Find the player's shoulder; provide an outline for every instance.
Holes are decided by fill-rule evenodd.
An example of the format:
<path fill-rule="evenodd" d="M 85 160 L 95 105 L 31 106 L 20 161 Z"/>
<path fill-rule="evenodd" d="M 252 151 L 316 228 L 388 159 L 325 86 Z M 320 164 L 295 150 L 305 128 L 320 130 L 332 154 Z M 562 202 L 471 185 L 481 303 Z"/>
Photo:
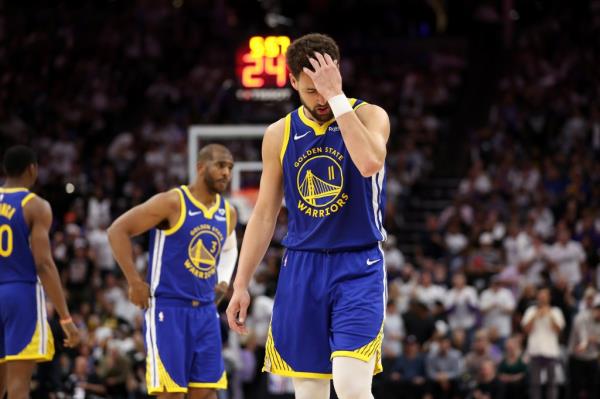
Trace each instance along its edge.
<path fill-rule="evenodd" d="M 268 126 L 267 127 L 265 131 L 265 137 L 270 136 L 275 136 L 275 137 L 284 135 L 283 134 L 285 129 L 286 119 L 287 115 L 286 117 L 281 118 Z"/>
<path fill-rule="evenodd" d="M 387 112 L 380 106 L 372 103 L 362 102 L 355 110 L 356 114 L 360 117 L 383 117 L 387 118 Z"/>
<path fill-rule="evenodd" d="M 145 206 L 151 209 L 157 209 L 163 211 L 179 211 L 181 201 L 183 197 L 183 193 L 180 189 L 176 187 L 169 190 L 158 193 L 153 196 L 145 202 Z"/>
<path fill-rule="evenodd" d="M 263 156 L 265 149 L 268 153 L 279 154 L 280 150 L 284 144 L 286 117 L 284 117 L 273 123 L 268 126 L 265 131 L 263 138 Z"/>
<path fill-rule="evenodd" d="M 50 202 L 35 193 L 30 192 L 22 199 L 21 204 L 24 209 L 29 209 L 39 211 L 51 211 L 52 208 Z"/>

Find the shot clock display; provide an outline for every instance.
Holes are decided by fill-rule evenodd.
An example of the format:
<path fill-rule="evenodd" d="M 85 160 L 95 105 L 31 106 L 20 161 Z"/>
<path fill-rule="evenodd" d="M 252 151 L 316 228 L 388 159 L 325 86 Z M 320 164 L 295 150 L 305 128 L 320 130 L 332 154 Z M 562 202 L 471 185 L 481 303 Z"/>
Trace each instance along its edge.
<path fill-rule="evenodd" d="M 238 99 L 245 100 L 268 101 L 279 101 L 289 99 L 291 91 L 288 85 L 288 74 L 285 62 L 285 53 L 291 41 L 288 36 L 253 36 L 238 49 L 236 60 L 236 74 L 241 88 L 236 92 Z"/>

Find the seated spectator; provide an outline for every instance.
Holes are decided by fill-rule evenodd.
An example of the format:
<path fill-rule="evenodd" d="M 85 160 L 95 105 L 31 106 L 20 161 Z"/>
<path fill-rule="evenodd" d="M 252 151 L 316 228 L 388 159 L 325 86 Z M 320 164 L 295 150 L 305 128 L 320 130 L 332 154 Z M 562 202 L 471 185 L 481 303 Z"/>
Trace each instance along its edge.
<path fill-rule="evenodd" d="M 496 376 L 496 367 L 494 362 L 490 360 L 487 360 L 482 363 L 476 379 L 476 384 L 472 391 L 472 399 L 499 399 L 501 390 L 500 383 Z"/>
<path fill-rule="evenodd" d="M 579 398 L 583 396 L 589 398 L 597 398 L 600 394 L 599 386 L 600 384 L 598 372 L 599 371 L 600 341 L 600 294 L 596 294 L 594 299 L 592 308 L 580 311 L 575 317 L 568 344 L 569 358 L 569 376 L 571 397 Z"/>
<path fill-rule="evenodd" d="M 451 342 L 450 337 L 446 335 L 439 340 L 439 346 L 437 350 L 427 356 L 426 361 L 426 367 L 427 377 L 431 384 L 432 394 L 434 398 L 451 398 L 459 392 L 459 379 L 462 374 L 463 368 L 463 361 L 462 356 L 459 351 L 451 347 Z"/>
<path fill-rule="evenodd" d="M 410 399 L 418 399 L 422 398 L 426 390 L 426 379 L 425 358 L 421 352 L 419 343 L 415 336 L 410 335 L 404 341 L 404 351 L 396 360 L 391 369 L 389 376 L 389 389 L 385 389 L 390 399 L 396 397 L 396 392 L 402 392 L 403 398 Z"/>
<path fill-rule="evenodd" d="M 520 342 L 518 338 L 509 338 L 505 343 L 505 355 L 498 367 L 498 378 L 501 384 L 501 393 L 498 399 L 519 399 L 525 397 L 527 366 L 523 360 Z"/>

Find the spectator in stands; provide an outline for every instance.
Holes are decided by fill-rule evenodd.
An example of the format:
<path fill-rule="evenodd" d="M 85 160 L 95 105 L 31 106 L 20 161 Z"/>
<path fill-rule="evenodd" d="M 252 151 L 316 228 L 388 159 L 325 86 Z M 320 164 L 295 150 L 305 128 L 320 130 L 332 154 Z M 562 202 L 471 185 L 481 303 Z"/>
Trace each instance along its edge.
<path fill-rule="evenodd" d="M 527 366 L 523 360 L 520 339 L 517 337 L 511 337 L 505 343 L 505 355 L 498 367 L 498 378 L 501 384 L 501 392 L 498 399 L 520 399 L 524 397 L 526 392 L 526 384 Z"/>
<path fill-rule="evenodd" d="M 565 324 L 563 315 L 559 308 L 550 306 L 550 290 L 542 287 L 537 294 L 537 304 L 528 308 L 521 322 L 524 330 L 528 336 L 527 347 L 527 353 L 530 358 L 529 370 L 530 378 L 530 399 L 541 399 L 542 379 L 542 374 L 545 374 L 546 397 L 550 399 L 558 399 L 558 392 L 556 371 L 560 364 L 560 358 L 559 335 Z"/>
<path fill-rule="evenodd" d="M 431 383 L 432 387 L 432 393 L 434 398 L 451 398 L 459 392 L 459 379 L 463 371 L 463 360 L 459 351 L 451 347 L 451 342 L 450 337 L 446 335 L 439 339 L 439 346 L 437 350 L 429 354 L 426 359 L 426 370 L 428 379 Z"/>
<path fill-rule="evenodd" d="M 570 397 L 575 398 L 579 398 L 583 395 L 588 398 L 597 398 L 600 393 L 599 369 L 600 349 L 600 295 L 596 294 L 594 299 L 592 308 L 581 310 L 575 317 L 568 344 L 569 360 Z"/>

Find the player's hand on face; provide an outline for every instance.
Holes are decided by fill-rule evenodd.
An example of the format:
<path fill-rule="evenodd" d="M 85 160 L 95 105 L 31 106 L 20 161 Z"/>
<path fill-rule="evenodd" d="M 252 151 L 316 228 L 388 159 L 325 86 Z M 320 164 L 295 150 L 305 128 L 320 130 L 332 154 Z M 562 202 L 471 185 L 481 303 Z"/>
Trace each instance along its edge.
<path fill-rule="evenodd" d="M 249 332 L 245 324 L 247 315 L 247 311 L 250 303 L 250 296 L 247 289 L 241 290 L 234 290 L 233 294 L 226 312 L 229 326 L 232 330 L 240 334 L 245 335 Z"/>
<path fill-rule="evenodd" d="M 65 323 L 61 323 L 62 330 L 66 336 L 63 341 L 65 347 L 72 348 L 76 347 L 80 341 L 80 335 L 79 331 L 73 322 L 71 321 Z"/>
<path fill-rule="evenodd" d="M 149 285 L 145 282 L 140 280 L 129 284 L 129 298 L 132 303 L 137 306 L 143 309 L 147 309 L 149 307 L 150 289 Z"/>
<path fill-rule="evenodd" d="M 333 60 L 329 54 L 323 54 L 316 52 L 313 57 L 309 57 L 309 61 L 313 68 L 303 68 L 303 70 L 313 81 L 316 90 L 327 100 L 337 95 L 342 94 L 342 80 L 339 68 L 337 62 Z"/>

